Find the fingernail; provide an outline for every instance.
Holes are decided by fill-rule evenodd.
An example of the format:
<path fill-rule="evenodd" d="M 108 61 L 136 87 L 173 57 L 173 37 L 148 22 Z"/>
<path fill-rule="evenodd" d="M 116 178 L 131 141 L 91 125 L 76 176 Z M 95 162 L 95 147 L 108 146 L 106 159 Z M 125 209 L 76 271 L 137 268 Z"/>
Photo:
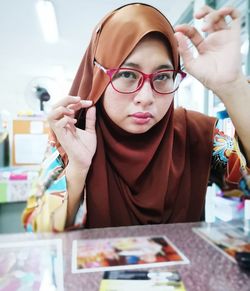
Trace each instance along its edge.
<path fill-rule="evenodd" d="M 94 102 L 91 100 L 81 100 L 81 103 L 85 105 L 90 105 Z"/>

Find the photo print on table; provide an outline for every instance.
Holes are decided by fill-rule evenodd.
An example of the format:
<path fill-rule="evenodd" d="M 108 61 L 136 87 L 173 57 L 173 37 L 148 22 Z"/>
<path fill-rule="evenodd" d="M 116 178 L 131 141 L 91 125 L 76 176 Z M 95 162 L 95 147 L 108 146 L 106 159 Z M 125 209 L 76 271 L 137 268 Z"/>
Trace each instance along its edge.
<path fill-rule="evenodd" d="M 242 228 L 238 225 L 234 225 L 229 223 L 225 223 L 221 225 L 212 225 L 192 228 L 195 233 L 196 233 L 214 247 L 219 251 L 225 255 L 232 261 L 236 263 L 235 256 L 237 252 L 250 252 L 250 238 L 245 235 Z"/>
<path fill-rule="evenodd" d="M 52 239 L 50 240 L 35 240 L 15 242 L 10 242 L 0 243 L 0 290 L 27 290 L 31 291 L 44 290 L 51 290 L 55 291 L 57 290 L 64 291 L 63 278 L 62 240 L 58 239 Z"/>
<path fill-rule="evenodd" d="M 185 264 L 189 263 L 188 259 L 164 236 L 155 236 L 150 237 L 128 237 L 97 239 L 75 240 L 73 241 L 72 250 L 72 272 L 75 273 L 100 271 L 111 270 L 116 270 L 140 268 L 158 267 L 181 264 Z"/>

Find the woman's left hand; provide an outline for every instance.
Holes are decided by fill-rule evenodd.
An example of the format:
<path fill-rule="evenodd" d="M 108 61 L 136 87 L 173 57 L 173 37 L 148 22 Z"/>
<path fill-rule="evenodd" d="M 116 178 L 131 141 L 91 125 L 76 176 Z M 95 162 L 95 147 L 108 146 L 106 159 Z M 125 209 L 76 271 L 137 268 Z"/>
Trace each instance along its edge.
<path fill-rule="evenodd" d="M 179 52 L 182 57 L 185 69 L 189 73 L 195 77 L 207 87 L 215 92 L 225 86 L 229 86 L 235 81 L 242 76 L 241 65 L 240 40 L 240 17 L 239 13 L 235 8 L 229 7 L 224 7 L 218 10 L 215 10 L 208 6 L 203 6 L 194 16 L 198 19 L 203 19 L 204 23 L 202 27 L 202 31 L 208 34 L 204 38 L 196 28 L 186 24 L 176 26 L 176 31 L 175 35 L 178 42 Z M 189 45 L 190 40 L 197 50 L 198 54 L 195 57 Z M 231 19 L 230 23 L 226 22 L 226 17 Z"/>

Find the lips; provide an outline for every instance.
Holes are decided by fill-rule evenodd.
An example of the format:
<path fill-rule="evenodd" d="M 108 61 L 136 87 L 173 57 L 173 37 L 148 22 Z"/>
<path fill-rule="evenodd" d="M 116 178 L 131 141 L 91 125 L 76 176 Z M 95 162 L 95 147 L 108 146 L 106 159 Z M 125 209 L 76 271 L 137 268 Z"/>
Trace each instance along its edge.
<path fill-rule="evenodd" d="M 130 115 L 130 116 L 132 119 L 134 124 L 139 125 L 144 125 L 148 124 L 152 120 L 153 116 L 151 113 L 147 112 L 137 112 L 135 113 Z"/>
<path fill-rule="evenodd" d="M 153 117 L 151 113 L 147 112 L 138 112 L 136 113 L 135 113 L 131 115 L 132 117 L 144 119 L 151 118 Z"/>

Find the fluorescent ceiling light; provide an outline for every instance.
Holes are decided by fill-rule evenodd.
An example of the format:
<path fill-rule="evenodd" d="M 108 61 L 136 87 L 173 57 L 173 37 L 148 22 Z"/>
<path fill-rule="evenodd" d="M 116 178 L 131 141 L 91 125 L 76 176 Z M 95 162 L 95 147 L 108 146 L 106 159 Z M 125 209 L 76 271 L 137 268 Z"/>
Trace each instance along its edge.
<path fill-rule="evenodd" d="M 57 42 L 58 40 L 58 30 L 56 18 L 55 11 L 54 7 L 51 1 L 47 0 L 39 0 L 36 4 L 36 8 L 39 20 L 44 37 L 47 42 Z"/>

